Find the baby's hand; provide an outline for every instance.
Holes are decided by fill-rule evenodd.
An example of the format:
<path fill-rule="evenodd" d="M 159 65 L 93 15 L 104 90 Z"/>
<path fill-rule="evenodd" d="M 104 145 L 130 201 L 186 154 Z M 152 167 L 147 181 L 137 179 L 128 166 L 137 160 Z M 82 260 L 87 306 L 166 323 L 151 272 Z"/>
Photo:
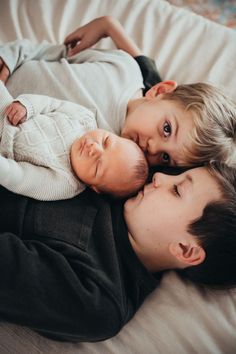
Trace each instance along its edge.
<path fill-rule="evenodd" d="M 26 109 L 20 102 L 16 101 L 14 101 L 6 108 L 5 113 L 7 115 L 8 119 L 12 125 L 16 126 L 17 125 L 24 122 L 26 119 L 27 110 Z"/>

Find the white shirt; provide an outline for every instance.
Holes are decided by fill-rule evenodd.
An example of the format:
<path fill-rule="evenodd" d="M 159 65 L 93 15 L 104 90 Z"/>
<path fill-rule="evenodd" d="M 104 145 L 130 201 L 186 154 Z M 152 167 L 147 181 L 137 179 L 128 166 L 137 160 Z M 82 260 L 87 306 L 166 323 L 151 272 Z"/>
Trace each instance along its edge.
<path fill-rule="evenodd" d="M 12 74 L 6 85 L 14 98 L 23 93 L 27 93 L 42 94 L 78 103 L 88 108 L 94 112 L 97 120 L 98 127 L 105 129 L 120 135 L 125 120 L 128 102 L 139 90 L 143 88 L 143 81 L 141 72 L 137 63 L 130 55 L 120 50 L 98 50 L 88 49 L 70 58 L 66 58 L 66 47 L 63 45 L 53 45 L 45 41 L 39 44 L 35 44 L 27 40 L 20 40 L 0 46 L 0 55 L 8 66 Z"/>

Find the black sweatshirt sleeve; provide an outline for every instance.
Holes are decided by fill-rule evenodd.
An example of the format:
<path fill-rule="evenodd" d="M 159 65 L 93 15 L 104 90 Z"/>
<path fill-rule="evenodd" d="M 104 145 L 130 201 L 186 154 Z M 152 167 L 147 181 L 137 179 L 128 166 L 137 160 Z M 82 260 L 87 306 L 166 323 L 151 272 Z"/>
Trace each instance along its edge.
<path fill-rule="evenodd" d="M 146 56 L 142 55 L 140 56 L 134 57 L 140 68 L 143 78 L 143 82 L 145 87 L 143 90 L 143 94 L 145 94 L 151 87 L 157 83 L 162 81 L 162 80 L 157 70 L 157 68 L 154 60 Z"/>
<path fill-rule="evenodd" d="M 0 233 L 0 272 L 1 276 L 0 295 L 0 320 L 14 323 L 26 326 L 40 333 L 53 339 L 75 341 L 96 341 L 105 339 L 114 335 L 119 331 L 120 318 L 112 300 L 106 290 L 101 286 L 99 276 L 97 280 L 93 274 L 89 275 L 89 271 L 83 262 L 75 247 L 64 242 L 54 240 L 44 243 L 34 240 L 23 241 L 11 233 Z"/>

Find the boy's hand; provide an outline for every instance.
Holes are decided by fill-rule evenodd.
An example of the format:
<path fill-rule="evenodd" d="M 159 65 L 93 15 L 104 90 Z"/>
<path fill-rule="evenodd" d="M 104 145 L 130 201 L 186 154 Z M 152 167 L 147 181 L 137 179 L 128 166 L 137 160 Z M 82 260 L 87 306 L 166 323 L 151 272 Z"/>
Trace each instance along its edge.
<path fill-rule="evenodd" d="M 81 27 L 80 27 L 70 34 L 65 38 L 64 43 L 68 47 L 68 51 L 67 55 L 70 56 L 74 55 L 85 49 L 89 48 L 98 42 L 102 38 L 108 36 L 107 31 L 108 24 L 107 17 L 103 15 L 103 17 L 98 18 Z"/>
<path fill-rule="evenodd" d="M 16 101 L 14 102 L 13 102 L 6 108 L 5 113 L 7 115 L 8 119 L 12 125 L 16 126 L 17 125 L 24 122 L 26 119 L 27 110 L 26 109 L 20 102 Z"/>
<path fill-rule="evenodd" d="M 120 22 L 115 18 L 111 16 L 104 16 L 99 18 L 98 18 L 79 28 L 70 34 L 65 38 L 64 44 L 68 46 L 68 57 L 74 55 L 83 50 L 92 46 L 98 42 L 102 38 L 110 36 L 117 48 L 127 52 L 134 57 L 138 56 L 142 54 L 140 50 L 136 44 L 125 32 Z"/>
<path fill-rule="evenodd" d="M 10 72 L 4 61 L 3 62 L 2 58 L 0 58 L 0 80 L 4 82 L 4 84 L 5 84 L 9 77 L 10 73 Z"/>

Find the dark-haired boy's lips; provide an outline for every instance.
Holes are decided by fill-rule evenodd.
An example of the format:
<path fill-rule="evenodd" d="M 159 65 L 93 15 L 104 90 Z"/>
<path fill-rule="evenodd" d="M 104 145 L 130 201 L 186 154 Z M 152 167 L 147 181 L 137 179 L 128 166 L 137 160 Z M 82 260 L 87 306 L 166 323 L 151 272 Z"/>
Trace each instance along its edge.
<path fill-rule="evenodd" d="M 140 194 L 142 196 L 144 196 L 145 186 L 137 193 Z"/>
<path fill-rule="evenodd" d="M 136 197 L 141 198 L 142 198 L 144 194 L 143 191 L 144 190 L 140 190 L 137 194 Z"/>

